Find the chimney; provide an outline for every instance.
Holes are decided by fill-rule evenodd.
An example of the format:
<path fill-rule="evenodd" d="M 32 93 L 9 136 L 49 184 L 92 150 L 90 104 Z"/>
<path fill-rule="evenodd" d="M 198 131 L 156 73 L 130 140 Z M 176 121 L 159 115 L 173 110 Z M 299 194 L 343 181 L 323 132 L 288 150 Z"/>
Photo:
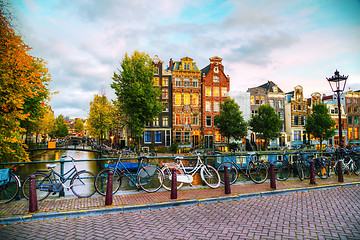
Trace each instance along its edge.
<path fill-rule="evenodd" d="M 173 65 L 173 61 L 171 57 L 169 63 L 169 70 L 172 70 Z"/>

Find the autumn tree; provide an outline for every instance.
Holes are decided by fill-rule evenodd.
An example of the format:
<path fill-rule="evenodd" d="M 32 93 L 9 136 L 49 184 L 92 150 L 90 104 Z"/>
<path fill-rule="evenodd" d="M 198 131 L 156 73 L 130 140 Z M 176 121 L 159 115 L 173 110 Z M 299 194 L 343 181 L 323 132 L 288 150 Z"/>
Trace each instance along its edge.
<path fill-rule="evenodd" d="M 229 146 L 230 137 L 232 137 L 236 140 L 239 140 L 247 135 L 247 124 L 243 117 L 239 105 L 235 101 L 229 97 L 221 104 L 221 109 L 220 114 L 215 116 L 214 119 L 215 126 L 220 129 L 218 130 L 222 135 L 227 137 L 227 142 Z"/>
<path fill-rule="evenodd" d="M 78 133 L 82 133 L 84 129 L 84 124 L 82 119 L 80 118 L 76 118 L 74 127 L 74 131 Z"/>
<path fill-rule="evenodd" d="M 68 134 L 68 130 L 67 125 L 65 119 L 63 115 L 59 115 L 55 120 L 54 127 L 53 131 L 51 135 L 55 137 L 60 137 L 58 138 L 66 137 Z"/>
<path fill-rule="evenodd" d="M 93 136 L 98 139 L 100 143 L 105 137 L 107 132 L 113 127 L 114 123 L 114 113 L 115 115 L 114 107 L 110 101 L 109 101 L 104 93 L 100 94 L 102 95 L 95 94 L 93 101 L 90 102 L 90 110 L 88 114 L 87 125 L 87 130 L 91 136 Z"/>
<path fill-rule="evenodd" d="M 131 134 L 140 147 L 140 139 L 144 131 L 146 124 L 154 120 L 162 111 L 164 106 L 159 99 L 161 92 L 160 88 L 154 85 L 153 77 L 155 70 L 149 55 L 141 52 L 136 51 L 130 56 L 126 53 L 121 63 L 121 69 L 118 69 L 117 73 L 115 72 L 112 78 L 114 82 L 110 85 L 115 91 L 119 105 L 119 110 L 122 115 L 126 116 L 125 120 L 128 128 L 131 132 Z"/>
<path fill-rule="evenodd" d="M 30 118 L 31 113 L 27 107 L 29 99 L 33 100 L 39 97 L 38 102 L 42 99 L 46 98 L 46 94 L 42 94 L 48 92 L 47 84 L 50 80 L 47 76 L 47 72 L 43 67 L 43 62 L 42 62 L 29 54 L 30 47 L 23 42 L 20 36 L 16 34 L 12 28 L 10 15 L 5 1 L 0 0 L 0 93 L 0 161 L 4 162 L 19 161 L 24 161 L 28 160 L 28 156 L 24 149 L 21 135 L 25 130 L 20 124 Z"/>
<path fill-rule="evenodd" d="M 281 121 L 279 115 L 275 113 L 275 109 L 269 105 L 261 105 L 258 109 L 258 113 L 252 116 L 249 122 L 250 127 L 253 132 L 257 133 L 257 137 L 261 139 L 265 139 L 265 142 L 264 146 L 266 150 L 269 140 L 273 139 L 279 136 L 281 132 L 283 121 Z"/>
<path fill-rule="evenodd" d="M 314 138 L 319 139 L 320 145 L 320 151 L 322 151 L 322 143 L 323 141 L 328 139 L 335 135 L 335 131 L 334 127 L 336 123 L 335 122 L 331 117 L 328 110 L 327 106 L 323 103 L 318 103 L 313 106 L 311 114 L 308 115 L 306 123 L 305 128 L 308 134 L 311 134 Z"/>

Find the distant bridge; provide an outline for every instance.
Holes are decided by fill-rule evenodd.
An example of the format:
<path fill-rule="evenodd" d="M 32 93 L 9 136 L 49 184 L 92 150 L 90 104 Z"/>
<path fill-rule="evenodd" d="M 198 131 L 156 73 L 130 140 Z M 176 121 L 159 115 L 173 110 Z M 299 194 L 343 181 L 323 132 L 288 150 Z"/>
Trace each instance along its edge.
<path fill-rule="evenodd" d="M 102 151 L 97 149 L 91 148 L 87 148 L 83 145 L 84 146 L 69 145 L 65 145 L 67 146 L 60 146 L 53 148 L 44 147 L 34 148 L 30 148 L 25 150 L 29 152 L 38 151 L 49 151 L 66 150 L 72 150 L 83 151 L 92 152 L 101 153 Z"/>

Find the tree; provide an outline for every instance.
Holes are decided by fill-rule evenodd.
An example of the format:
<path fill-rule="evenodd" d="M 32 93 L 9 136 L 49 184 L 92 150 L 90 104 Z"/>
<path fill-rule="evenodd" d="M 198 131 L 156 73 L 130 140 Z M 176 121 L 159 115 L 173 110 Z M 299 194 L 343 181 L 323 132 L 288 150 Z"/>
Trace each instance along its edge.
<path fill-rule="evenodd" d="M 283 123 L 283 121 L 281 121 L 279 116 L 275 112 L 274 108 L 269 105 L 261 105 L 258 109 L 258 113 L 252 116 L 252 117 L 249 122 L 250 127 L 253 132 L 258 133 L 257 137 L 261 139 L 265 139 L 265 142 L 264 146 L 266 150 L 269 140 L 277 137 L 280 135 Z"/>
<path fill-rule="evenodd" d="M 55 124 L 54 131 L 52 134 L 53 136 L 58 137 L 66 137 L 68 134 L 68 130 L 67 125 L 66 123 L 63 115 L 59 115 L 55 120 Z"/>
<path fill-rule="evenodd" d="M 137 141 L 139 147 L 140 139 L 143 133 L 145 125 L 155 119 L 162 111 L 164 106 L 159 99 L 161 92 L 160 88 L 154 85 L 153 77 L 154 71 L 154 67 L 152 64 L 152 59 L 147 54 L 136 51 L 130 56 L 126 53 L 121 63 L 121 69 L 118 69 L 118 73 L 114 72 L 112 85 L 110 86 L 114 89 L 118 99 L 119 111 L 126 116 L 125 121 L 132 135 Z"/>
<path fill-rule="evenodd" d="M 314 138 L 319 139 L 320 145 L 320 151 L 322 151 L 322 143 L 323 141 L 328 139 L 335 135 L 335 129 L 333 128 L 336 124 L 329 114 L 327 106 L 323 103 L 318 103 L 313 106 L 312 113 L 307 116 L 307 120 L 306 123 L 305 128 L 308 134 L 311 134 Z"/>
<path fill-rule="evenodd" d="M 29 160 L 28 156 L 24 149 L 23 142 L 20 135 L 26 130 L 20 124 L 31 116 L 31 112 L 26 109 L 27 100 L 39 97 L 43 91 L 47 91 L 45 79 L 50 80 L 44 76 L 48 74 L 38 65 L 39 60 L 28 54 L 30 47 L 23 42 L 20 36 L 15 34 L 15 32 L 12 28 L 10 15 L 8 9 L 8 5 L 2 0 L 0 0 L 0 92 L 0 161 L 5 162 L 12 162 L 25 161 Z"/>
<path fill-rule="evenodd" d="M 93 136 L 99 140 L 100 144 L 106 133 L 113 127 L 114 123 L 114 113 L 115 115 L 114 106 L 107 99 L 106 95 L 103 92 L 102 95 L 94 94 L 94 100 L 90 104 L 90 109 L 87 122 L 87 129 L 89 134 Z"/>
<path fill-rule="evenodd" d="M 220 114 L 215 116 L 214 119 L 215 127 L 219 128 L 219 130 L 222 135 L 227 137 L 227 144 L 229 145 L 230 138 L 232 137 L 236 140 L 239 140 L 247 135 L 247 124 L 242 115 L 242 112 L 238 109 L 240 109 L 239 105 L 235 101 L 229 97 L 221 104 L 221 109 Z"/>
<path fill-rule="evenodd" d="M 84 130 L 84 126 L 83 121 L 81 118 L 76 118 L 74 127 L 74 131 L 78 133 L 80 133 Z"/>

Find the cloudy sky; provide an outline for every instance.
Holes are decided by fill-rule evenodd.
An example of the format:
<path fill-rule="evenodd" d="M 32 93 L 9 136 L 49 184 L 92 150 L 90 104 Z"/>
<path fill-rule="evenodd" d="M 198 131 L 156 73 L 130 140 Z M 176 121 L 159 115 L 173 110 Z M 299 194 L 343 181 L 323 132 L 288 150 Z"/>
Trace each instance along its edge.
<path fill-rule="evenodd" d="M 113 74 L 119 67 L 125 53 L 131 53 L 136 50 L 148 53 L 152 58 L 157 54 L 167 67 L 170 58 L 177 61 L 186 56 L 193 58 L 200 70 L 208 65 L 210 57 L 217 56 L 222 57 L 226 72 L 231 78 L 230 91 L 246 91 L 250 87 L 256 87 L 270 80 L 274 82 L 285 92 L 293 91 L 296 85 L 302 85 L 306 97 L 315 92 L 330 94 L 331 90 L 325 77 L 331 77 L 337 68 L 341 74 L 349 75 L 346 89 L 360 90 L 360 0 L 321 0 L 317 1 L 303 0 L 156 0 L 149 1 L 145 0 L 12 0 L 15 18 L 14 23 L 17 32 L 22 35 L 25 42 L 33 48 L 31 54 L 46 60 L 52 77 L 51 90 L 60 92 L 52 98 L 50 103 L 56 115 L 85 118 L 89 109 L 89 104 L 95 94 L 105 91 L 110 98 L 115 98 L 114 93 L 110 86 Z"/>

